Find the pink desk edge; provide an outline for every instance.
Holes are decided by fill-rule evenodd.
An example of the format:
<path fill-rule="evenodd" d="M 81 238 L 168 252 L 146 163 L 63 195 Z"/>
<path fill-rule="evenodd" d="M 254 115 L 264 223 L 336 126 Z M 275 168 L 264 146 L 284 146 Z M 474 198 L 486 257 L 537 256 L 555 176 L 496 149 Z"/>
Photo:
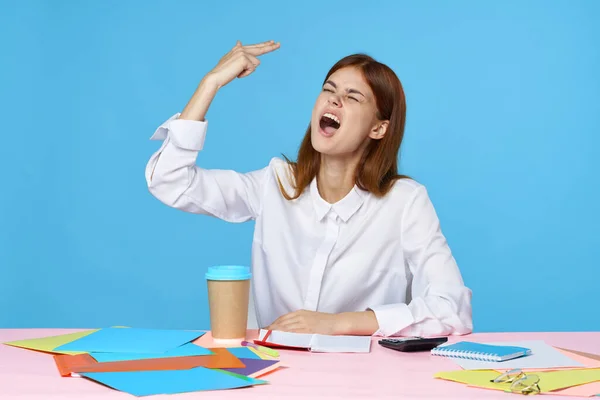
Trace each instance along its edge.
<path fill-rule="evenodd" d="M 435 372 L 459 369 L 451 360 L 422 353 L 403 353 L 383 348 L 377 344 L 375 337 L 370 354 L 323 354 L 295 351 L 280 351 L 281 360 L 287 367 L 265 377 L 270 383 L 266 385 L 234 390 L 188 393 L 168 396 L 169 399 L 266 399 L 266 396 L 277 398 L 320 399 L 506 399 L 516 395 L 476 388 L 468 388 L 460 384 L 432 378 Z M 51 355 L 13 347 L 2 344 L 0 348 L 0 400 L 57 399 L 131 399 L 135 397 L 80 378 L 64 378 L 59 376 Z M 482 333 L 450 338 L 450 342 L 462 340 L 484 341 L 525 340 L 544 340 L 551 345 L 600 355 L 600 332 L 556 332 L 544 333 L 528 332 L 524 333 Z M 73 329 L 0 329 L 0 342 L 49 336 L 80 331 Z M 249 331 L 249 338 L 256 338 L 257 331 Z M 544 399 L 552 397 L 568 399 L 564 396 L 544 395 Z M 143 398 L 167 398 L 166 394 Z"/>

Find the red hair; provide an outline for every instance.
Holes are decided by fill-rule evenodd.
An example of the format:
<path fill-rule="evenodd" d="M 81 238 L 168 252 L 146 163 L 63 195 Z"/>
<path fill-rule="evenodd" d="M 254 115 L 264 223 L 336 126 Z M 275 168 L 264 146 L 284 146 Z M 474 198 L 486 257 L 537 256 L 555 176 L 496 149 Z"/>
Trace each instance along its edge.
<path fill-rule="evenodd" d="M 323 84 L 328 80 L 331 75 L 342 68 L 352 67 L 360 70 L 373 93 L 376 101 L 377 117 L 381 120 L 390 120 L 386 133 L 382 139 L 371 140 L 364 152 L 355 172 L 355 182 L 358 187 L 380 197 L 386 194 L 397 179 L 407 178 L 403 175 L 398 175 L 398 156 L 404 133 L 406 114 L 406 105 L 404 92 L 400 81 L 392 69 L 369 56 L 364 54 L 354 54 L 339 60 L 329 71 L 324 79 Z M 299 149 L 296 163 L 283 156 L 291 168 L 293 196 L 288 195 L 279 180 L 280 189 L 285 199 L 292 200 L 298 198 L 319 172 L 321 156 L 313 147 L 311 141 L 311 128 L 310 122 Z"/>

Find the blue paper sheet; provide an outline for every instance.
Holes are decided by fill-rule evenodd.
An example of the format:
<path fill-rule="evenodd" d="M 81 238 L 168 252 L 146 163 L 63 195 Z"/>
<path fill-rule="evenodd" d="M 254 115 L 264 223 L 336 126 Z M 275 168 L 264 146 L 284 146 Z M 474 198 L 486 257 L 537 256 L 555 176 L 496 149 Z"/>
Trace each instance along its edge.
<path fill-rule="evenodd" d="M 261 359 L 257 354 L 252 351 L 247 347 L 228 347 L 227 350 L 237 357 L 239 358 L 254 359 Z"/>
<path fill-rule="evenodd" d="M 116 372 L 83 373 L 79 375 L 93 380 L 120 391 L 139 396 L 162 394 L 172 394 L 199 391 L 230 389 L 245 387 L 268 383 L 265 381 L 251 378 L 215 369 L 210 369 L 202 367 L 197 367 L 192 369 L 182 370 Z"/>
<path fill-rule="evenodd" d="M 214 354 L 212 351 L 206 348 L 198 346 L 192 343 L 187 343 L 181 346 L 163 353 L 105 353 L 93 352 L 89 353 L 97 362 L 107 362 L 122 361 L 146 359 L 191 356 L 201 356 Z"/>
<path fill-rule="evenodd" d="M 206 332 L 194 331 L 129 328 L 125 329 L 119 328 L 105 328 L 84 337 L 58 347 L 54 350 L 65 351 L 98 352 L 121 353 L 165 353 L 191 341 L 203 335 Z"/>

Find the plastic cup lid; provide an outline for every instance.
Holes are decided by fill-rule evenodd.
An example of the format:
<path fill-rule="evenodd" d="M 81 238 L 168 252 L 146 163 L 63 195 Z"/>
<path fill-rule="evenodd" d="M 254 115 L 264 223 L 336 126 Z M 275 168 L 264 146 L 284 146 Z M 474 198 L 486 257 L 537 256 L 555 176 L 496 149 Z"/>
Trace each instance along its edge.
<path fill-rule="evenodd" d="M 230 280 L 246 280 L 251 278 L 250 268 L 245 266 L 231 265 L 223 265 L 221 266 L 213 266 L 209 267 L 206 276 L 206 280 L 215 280 L 219 281 Z"/>

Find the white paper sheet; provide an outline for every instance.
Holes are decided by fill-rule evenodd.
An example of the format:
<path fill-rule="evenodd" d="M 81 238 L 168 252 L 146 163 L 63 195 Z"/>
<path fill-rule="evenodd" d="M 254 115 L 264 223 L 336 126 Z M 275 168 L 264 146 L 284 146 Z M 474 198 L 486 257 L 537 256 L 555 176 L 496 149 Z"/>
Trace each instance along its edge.
<path fill-rule="evenodd" d="M 546 368 L 569 367 L 585 367 L 584 365 L 574 360 L 563 354 L 542 340 L 527 340 L 525 341 L 487 342 L 487 344 L 497 345 L 518 346 L 529 348 L 533 351 L 531 355 L 501 362 L 490 362 L 448 357 L 464 369 L 470 370 L 481 369 L 502 369 L 525 368 Z"/>

